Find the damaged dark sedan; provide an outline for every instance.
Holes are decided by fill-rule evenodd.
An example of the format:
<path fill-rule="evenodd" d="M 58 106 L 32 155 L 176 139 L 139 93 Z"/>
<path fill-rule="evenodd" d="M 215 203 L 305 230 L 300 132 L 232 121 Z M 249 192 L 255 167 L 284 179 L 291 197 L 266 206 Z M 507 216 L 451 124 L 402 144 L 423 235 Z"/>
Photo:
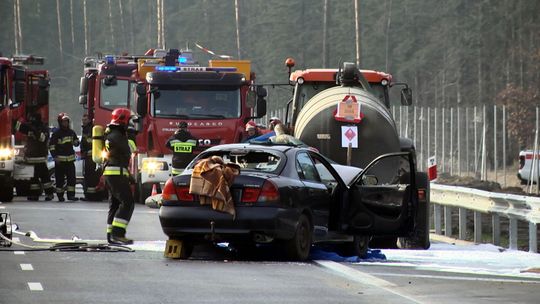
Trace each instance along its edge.
<path fill-rule="evenodd" d="M 169 237 L 168 246 L 173 242 L 180 258 L 189 258 L 195 244 L 226 242 L 242 247 L 258 244 L 275 244 L 292 260 L 306 260 L 314 243 L 334 243 L 343 245 L 347 254 L 361 256 L 365 254 L 371 236 L 406 237 L 420 242 L 420 247 L 426 247 L 426 239 L 418 241 L 418 235 L 426 236 L 426 229 L 417 223 L 424 212 L 418 212 L 419 205 L 426 206 L 426 182 L 415 173 L 413 155 L 406 152 L 385 154 L 377 158 L 364 169 L 337 164 L 309 148 L 291 145 L 245 143 L 215 146 L 199 154 L 182 174 L 168 180 L 164 186 L 159 216 L 163 231 Z"/>

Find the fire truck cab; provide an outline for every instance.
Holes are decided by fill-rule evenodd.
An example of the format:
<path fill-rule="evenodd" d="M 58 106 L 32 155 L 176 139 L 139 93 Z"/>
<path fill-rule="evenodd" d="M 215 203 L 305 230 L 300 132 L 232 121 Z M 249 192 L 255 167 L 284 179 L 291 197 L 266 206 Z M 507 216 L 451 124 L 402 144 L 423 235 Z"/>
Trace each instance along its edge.
<path fill-rule="evenodd" d="M 250 60 L 210 60 L 207 66 L 200 66 L 193 58 L 193 53 L 188 50 L 180 51 L 173 49 L 168 51 L 160 50 L 150 50 L 143 56 L 106 56 L 102 59 L 86 58 L 85 76 L 81 80 L 81 91 L 80 102 L 86 108 L 90 118 L 94 119 L 94 124 L 106 126 L 110 120 L 112 110 L 119 107 L 128 107 L 139 116 L 136 124 L 138 152 L 133 155 L 130 170 L 137 181 L 136 193 L 142 203 L 150 194 L 153 185 L 164 183 L 172 174 L 172 153 L 165 145 L 168 139 L 177 129 L 180 122 L 185 121 L 191 134 L 198 139 L 198 145 L 195 149 L 195 154 L 209 147 L 220 144 L 240 142 L 244 133 L 244 124 L 251 119 L 266 115 L 266 90 L 254 84 L 254 75 L 251 71 Z"/>

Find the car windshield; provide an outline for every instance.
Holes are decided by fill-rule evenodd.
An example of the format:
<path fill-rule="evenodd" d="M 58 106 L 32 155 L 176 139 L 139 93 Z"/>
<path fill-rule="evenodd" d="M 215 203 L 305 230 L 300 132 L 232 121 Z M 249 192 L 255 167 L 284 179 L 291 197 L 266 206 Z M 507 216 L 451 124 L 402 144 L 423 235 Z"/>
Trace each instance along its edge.
<path fill-rule="evenodd" d="M 173 117 L 183 119 L 205 119 L 212 118 L 219 119 L 236 118 L 240 117 L 240 90 L 237 88 L 221 88 L 217 90 L 187 90 L 175 88 L 161 87 L 152 95 L 152 104 L 155 117 Z"/>
<path fill-rule="evenodd" d="M 257 151 L 240 149 L 242 150 L 220 151 L 214 151 L 203 153 L 192 162 L 187 168 L 193 168 L 199 160 L 215 156 L 221 157 L 225 163 L 234 163 L 239 165 L 242 170 L 276 173 L 279 169 L 284 161 L 284 158 L 276 153 L 272 153 L 263 151 Z"/>

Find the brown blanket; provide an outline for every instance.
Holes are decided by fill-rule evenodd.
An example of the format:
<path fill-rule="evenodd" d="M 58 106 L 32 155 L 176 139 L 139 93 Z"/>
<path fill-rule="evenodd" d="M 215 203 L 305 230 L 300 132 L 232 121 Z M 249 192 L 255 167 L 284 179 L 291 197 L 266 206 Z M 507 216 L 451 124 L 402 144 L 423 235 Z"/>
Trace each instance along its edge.
<path fill-rule="evenodd" d="M 240 174 L 240 167 L 233 163 L 225 164 L 222 158 L 218 156 L 214 156 L 210 158 L 203 159 L 197 163 L 192 173 L 190 183 L 190 193 L 199 195 L 201 205 L 207 204 L 211 204 L 213 209 L 231 214 L 235 218 L 235 208 L 230 189 L 235 177 Z"/>

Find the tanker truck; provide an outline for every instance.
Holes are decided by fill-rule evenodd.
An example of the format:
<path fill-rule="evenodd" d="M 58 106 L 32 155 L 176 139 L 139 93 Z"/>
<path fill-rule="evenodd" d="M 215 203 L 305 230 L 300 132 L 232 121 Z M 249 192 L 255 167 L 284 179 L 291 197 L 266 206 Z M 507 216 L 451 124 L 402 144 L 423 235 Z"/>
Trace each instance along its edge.
<path fill-rule="evenodd" d="M 380 90 L 389 88 L 391 77 L 384 78 L 379 89 L 374 89 L 370 83 L 377 81 L 373 76 L 369 83 L 354 63 L 344 63 L 343 69 L 329 71 L 325 75 L 324 70 L 318 70 L 319 74 L 329 78 L 324 81 L 310 82 L 301 77 L 289 81 L 294 85 L 293 96 L 288 105 L 287 113 L 291 113 L 290 120 L 286 119 L 286 123 L 290 128 L 292 135 L 306 144 L 319 150 L 322 154 L 339 163 L 364 168 L 373 160 L 383 154 L 397 152 L 410 152 L 416 168 L 415 150 L 412 140 L 399 137 L 393 117 L 389 109 L 388 93 Z M 427 249 L 430 245 L 429 236 L 429 182 L 426 172 L 415 172 L 407 178 L 414 180 L 417 206 L 409 231 L 400 231 L 395 235 L 373 236 L 372 241 L 376 247 L 395 247 L 399 236 L 398 245 L 403 248 Z M 399 164 L 387 162 L 374 174 L 380 182 L 394 176 Z M 406 86 L 401 92 L 401 104 L 411 105 L 411 90 Z M 317 91 L 314 95 L 306 98 L 306 93 Z M 287 60 L 289 69 L 294 65 Z M 322 91 L 319 87 L 326 87 Z"/>

